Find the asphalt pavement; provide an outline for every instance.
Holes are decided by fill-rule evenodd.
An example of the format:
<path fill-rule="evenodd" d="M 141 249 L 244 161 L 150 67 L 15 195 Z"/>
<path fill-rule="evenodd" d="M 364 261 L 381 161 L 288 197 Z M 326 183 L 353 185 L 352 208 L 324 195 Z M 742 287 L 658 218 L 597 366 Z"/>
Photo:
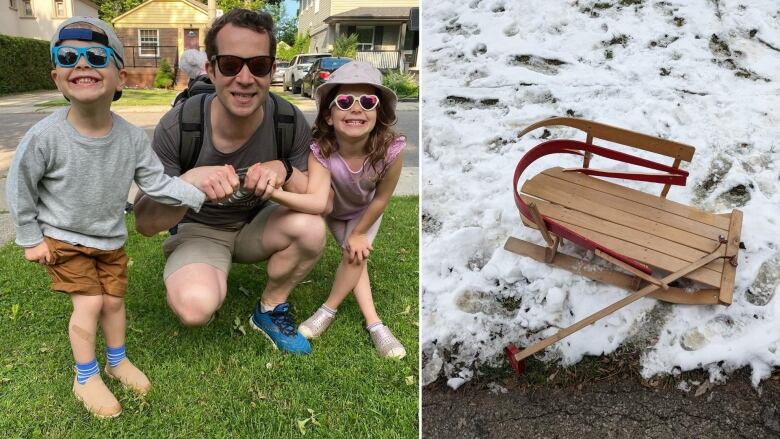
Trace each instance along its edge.
<path fill-rule="evenodd" d="M 5 185 L 7 172 L 17 145 L 28 129 L 58 107 L 45 108 L 36 105 L 49 100 L 58 98 L 62 95 L 57 91 L 45 91 L 20 94 L 0 97 L 0 163 L 0 245 L 12 239 L 14 235 L 5 195 Z M 396 195 L 417 195 L 419 191 L 419 125 L 418 121 L 419 107 L 417 102 L 400 102 L 397 109 L 398 121 L 395 129 L 407 136 L 407 146 L 404 158 L 404 167 L 401 178 L 395 192 Z M 112 109 L 130 122 L 144 129 L 151 138 L 155 127 L 162 116 L 170 108 L 165 106 L 141 107 L 124 107 L 116 104 Z M 316 117 L 316 108 L 313 100 L 296 96 L 291 96 L 292 101 L 299 107 L 311 125 Z M 280 87 L 273 87 L 272 91 L 290 96 L 288 92 L 283 92 Z M 137 190 L 134 185 L 127 199 L 132 200 Z"/>

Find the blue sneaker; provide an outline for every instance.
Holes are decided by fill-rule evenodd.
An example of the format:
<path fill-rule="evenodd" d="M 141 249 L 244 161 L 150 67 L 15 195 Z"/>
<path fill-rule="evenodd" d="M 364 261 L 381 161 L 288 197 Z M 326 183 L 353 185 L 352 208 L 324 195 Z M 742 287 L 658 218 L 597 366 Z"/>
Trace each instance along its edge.
<path fill-rule="evenodd" d="M 307 339 L 302 336 L 295 328 L 295 324 L 289 314 L 289 304 L 285 303 L 276 306 L 272 311 L 266 312 L 262 312 L 258 303 L 250 319 L 250 326 L 254 329 L 262 332 L 273 344 L 275 348 L 295 354 L 307 354 L 311 353 L 311 347 Z"/>

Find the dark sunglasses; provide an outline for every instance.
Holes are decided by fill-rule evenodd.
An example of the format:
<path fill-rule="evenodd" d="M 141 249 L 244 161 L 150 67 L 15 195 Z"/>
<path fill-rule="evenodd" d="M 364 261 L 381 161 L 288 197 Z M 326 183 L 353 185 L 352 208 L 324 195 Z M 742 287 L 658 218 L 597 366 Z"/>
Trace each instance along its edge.
<path fill-rule="evenodd" d="M 379 105 L 379 97 L 375 95 L 364 95 L 356 96 L 345 94 L 338 94 L 328 107 L 332 107 L 334 104 L 341 110 L 348 111 L 352 108 L 356 101 L 358 101 L 362 109 L 366 111 L 374 110 Z"/>
<path fill-rule="evenodd" d="M 103 68 L 107 67 L 114 53 L 112 49 L 104 46 L 77 47 L 65 46 L 55 46 L 52 50 L 52 59 L 55 65 L 68 68 L 73 67 L 79 62 L 79 58 L 84 57 L 88 65 L 94 68 Z"/>
<path fill-rule="evenodd" d="M 212 63 L 215 61 L 221 73 L 226 76 L 237 76 L 245 64 L 248 66 L 249 70 L 253 76 L 260 77 L 268 75 L 271 71 L 274 64 L 275 58 L 270 56 L 259 56 L 248 58 L 243 58 L 232 55 L 216 55 L 211 59 Z"/>

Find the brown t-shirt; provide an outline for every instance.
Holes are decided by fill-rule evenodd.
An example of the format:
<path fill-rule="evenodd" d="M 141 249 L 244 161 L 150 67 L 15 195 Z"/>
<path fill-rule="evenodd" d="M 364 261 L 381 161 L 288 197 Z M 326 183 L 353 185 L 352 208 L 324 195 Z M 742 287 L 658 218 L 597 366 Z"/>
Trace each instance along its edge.
<path fill-rule="evenodd" d="M 204 139 L 200 154 L 195 166 L 202 166 L 230 164 L 237 170 L 248 167 L 256 163 L 277 160 L 277 150 L 274 140 L 275 136 L 273 119 L 274 104 L 269 95 L 264 104 L 264 119 L 260 126 L 245 144 L 230 154 L 224 154 L 216 150 L 212 142 L 210 113 L 211 101 L 215 95 L 206 97 L 204 121 Z M 249 221 L 267 204 L 253 195 L 247 196 L 240 191 L 235 193 L 228 199 L 219 203 L 205 202 L 198 214 L 189 209 L 181 222 L 195 222 L 215 226 L 234 227 Z M 163 116 L 156 128 L 152 145 L 164 167 L 165 173 L 172 176 L 181 175 L 179 156 L 179 140 L 180 136 L 179 115 L 182 105 L 178 105 Z M 296 125 L 294 143 L 289 151 L 288 158 L 293 166 L 302 171 L 306 171 L 311 137 L 310 125 L 296 106 Z"/>

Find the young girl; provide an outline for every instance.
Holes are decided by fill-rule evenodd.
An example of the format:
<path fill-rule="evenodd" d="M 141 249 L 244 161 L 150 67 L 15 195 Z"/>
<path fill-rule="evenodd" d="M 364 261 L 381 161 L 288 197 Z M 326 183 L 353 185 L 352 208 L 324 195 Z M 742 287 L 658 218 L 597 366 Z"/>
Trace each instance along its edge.
<path fill-rule="evenodd" d="M 308 166 L 309 178 L 307 194 L 295 194 L 279 191 L 274 192 L 271 198 L 291 208 L 309 213 L 328 213 L 326 221 L 334 237 L 343 249 L 341 262 L 337 270 L 331 292 L 325 303 L 308 319 L 300 325 L 299 331 L 306 339 L 320 336 L 335 318 L 338 307 L 350 291 L 354 291 L 357 302 L 366 321 L 366 327 L 380 356 L 394 358 L 403 358 L 406 354 L 405 349 L 380 320 L 374 306 L 367 268 L 367 260 L 373 248 L 372 243 L 379 228 L 382 214 L 398 182 L 402 168 L 405 137 L 397 135 L 391 127 L 395 122 L 395 109 L 397 98 L 393 91 L 381 85 L 382 74 L 369 63 L 354 61 L 343 66 L 334 72 L 326 83 L 318 88 L 316 94 L 319 109 L 315 124 Z"/>

